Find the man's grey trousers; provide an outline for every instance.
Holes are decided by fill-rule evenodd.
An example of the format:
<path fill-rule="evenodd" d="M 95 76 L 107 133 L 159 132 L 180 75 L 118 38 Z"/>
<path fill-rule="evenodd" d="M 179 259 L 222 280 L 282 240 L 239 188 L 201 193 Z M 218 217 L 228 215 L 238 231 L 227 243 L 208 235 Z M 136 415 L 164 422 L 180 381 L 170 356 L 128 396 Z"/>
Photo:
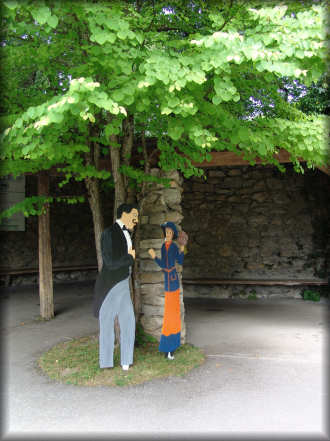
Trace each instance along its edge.
<path fill-rule="evenodd" d="M 118 316 L 120 331 L 121 365 L 128 365 L 133 364 L 133 358 L 135 335 L 135 319 L 133 306 L 130 296 L 129 277 L 114 286 L 108 293 L 102 304 L 99 314 L 100 335 L 99 338 L 99 363 L 101 368 L 113 367 L 113 358 L 115 334 L 114 331 L 114 321 L 117 314 Z"/>

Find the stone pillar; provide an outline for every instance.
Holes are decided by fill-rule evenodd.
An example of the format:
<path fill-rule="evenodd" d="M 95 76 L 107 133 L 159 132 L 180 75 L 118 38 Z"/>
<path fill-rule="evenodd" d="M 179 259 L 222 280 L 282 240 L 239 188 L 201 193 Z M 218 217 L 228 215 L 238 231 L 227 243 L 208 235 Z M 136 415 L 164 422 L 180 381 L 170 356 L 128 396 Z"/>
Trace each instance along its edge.
<path fill-rule="evenodd" d="M 146 332 L 160 339 L 164 308 L 164 277 L 163 273 L 159 267 L 150 257 L 148 253 L 148 248 L 154 248 L 157 256 L 160 257 L 160 250 L 164 240 L 161 224 L 167 221 L 171 221 L 175 223 L 179 232 L 181 229 L 181 222 L 183 218 L 181 203 L 181 198 L 183 190 L 182 186 L 183 180 L 177 171 L 172 171 L 166 173 L 158 169 L 151 169 L 152 175 L 171 179 L 171 187 L 167 188 L 160 184 L 150 184 L 144 196 L 141 220 L 141 231 L 140 252 L 138 257 L 139 279 L 142 310 L 141 323 Z M 181 292 L 180 296 L 181 308 L 181 344 L 185 343 L 186 334 L 186 330 L 184 318 L 184 310 L 182 280 L 182 267 L 177 264 L 177 268 L 179 276 Z"/>

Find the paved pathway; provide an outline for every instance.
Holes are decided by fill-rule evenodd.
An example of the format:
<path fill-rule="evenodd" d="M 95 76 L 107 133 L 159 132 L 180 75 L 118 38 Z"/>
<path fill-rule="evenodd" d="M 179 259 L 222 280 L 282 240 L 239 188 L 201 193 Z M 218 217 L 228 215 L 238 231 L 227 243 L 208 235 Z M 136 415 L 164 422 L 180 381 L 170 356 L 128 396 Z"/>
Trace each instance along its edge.
<path fill-rule="evenodd" d="M 56 318 L 48 323 L 34 320 L 39 314 L 38 290 L 34 288 L 20 289 L 0 294 L 3 317 L 2 333 L 4 345 L 2 388 L 5 422 L 3 438 L 48 439 L 52 436 L 74 435 L 79 439 L 98 439 L 106 435 L 111 439 L 121 435 L 126 439 L 152 439 L 157 438 L 176 439 L 181 435 L 187 439 L 258 439 L 267 440 L 277 436 L 281 439 L 327 439 L 324 426 L 328 395 L 325 372 L 329 369 L 329 361 L 325 348 L 329 312 L 327 300 L 316 303 L 297 300 L 216 301 L 202 302 L 195 299 L 186 302 L 187 341 L 203 348 L 207 356 L 205 364 L 189 373 L 186 377 L 155 380 L 145 384 L 126 388 L 80 387 L 55 383 L 36 369 L 36 360 L 46 350 L 60 341 L 97 332 L 99 322 L 91 315 L 92 289 L 91 285 L 55 286 L 55 304 Z"/>

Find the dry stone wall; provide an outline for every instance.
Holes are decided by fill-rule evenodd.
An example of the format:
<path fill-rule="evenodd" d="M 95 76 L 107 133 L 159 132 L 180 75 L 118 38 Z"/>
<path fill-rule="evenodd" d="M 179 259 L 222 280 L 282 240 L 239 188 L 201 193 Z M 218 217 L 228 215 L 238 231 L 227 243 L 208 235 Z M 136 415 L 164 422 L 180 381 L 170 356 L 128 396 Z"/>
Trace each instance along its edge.
<path fill-rule="evenodd" d="M 54 196 L 77 195 L 75 196 L 85 195 L 86 202 L 71 205 L 61 202 L 53 202 L 50 209 L 50 223 L 53 266 L 56 267 L 97 265 L 94 237 L 92 214 L 87 200 L 86 189 L 83 182 L 73 182 L 66 185 L 62 188 L 58 187 L 59 178 L 51 178 L 50 187 L 50 194 Z M 13 269 L 12 270 L 38 268 L 38 216 L 31 216 L 25 219 L 25 231 L 18 231 L 0 232 L 0 266 Z M 95 280 L 97 270 L 68 271 L 54 272 L 54 283 Z M 13 276 L 1 276 L 0 284 L 12 286 L 38 284 L 38 274 L 25 274 Z M 112 191 L 102 191 L 103 210 L 106 226 L 111 225 L 113 212 L 113 198 Z M 37 176 L 26 176 L 26 197 L 37 195 Z"/>
<path fill-rule="evenodd" d="M 171 188 L 152 184 L 146 196 L 141 222 L 142 233 L 141 252 L 138 258 L 143 307 L 143 320 L 147 329 L 155 335 L 160 336 L 164 301 L 163 276 L 157 265 L 149 257 L 147 251 L 151 246 L 159 253 L 163 239 L 160 225 L 166 220 L 174 222 L 189 234 L 188 250 L 183 267 L 183 279 L 202 278 L 237 279 L 302 279 L 327 278 L 330 274 L 330 177 L 318 170 L 306 170 L 304 174 L 296 174 L 289 164 L 285 174 L 270 166 L 226 167 L 205 170 L 207 179 L 195 178 L 183 180 L 177 172 L 170 172 Z M 94 237 L 91 211 L 87 203 L 77 205 L 55 204 L 51 207 L 52 254 L 54 266 L 96 265 Z M 38 267 L 38 232 L 37 217 L 32 216 L 26 219 L 26 232 L 0 232 L 0 266 L 16 269 Z M 217 286 L 189 285 L 184 283 L 184 297 L 260 297 L 285 296 L 300 297 L 303 287 L 228 286 Z M 54 283 L 73 281 L 95 280 L 95 271 L 54 272 Z M 52 179 L 51 190 L 53 195 L 86 194 L 84 183 L 73 183 L 58 190 L 56 179 Z M 1 277 L 1 284 L 21 285 L 38 284 L 38 275 Z M 113 199 L 111 190 L 102 194 L 106 227 L 112 223 Z M 33 176 L 26 176 L 26 196 L 34 195 L 37 191 L 37 179 Z M 161 175 L 159 170 L 154 169 L 152 173 Z M 184 306 L 182 302 L 182 313 L 184 318 Z"/>
<path fill-rule="evenodd" d="M 182 227 L 189 235 L 188 252 L 186 256 L 183 275 L 185 279 L 211 278 L 216 279 L 304 279 L 327 278 L 330 274 L 330 177 L 318 170 L 306 170 L 304 174 L 296 174 L 289 164 L 286 173 L 281 173 L 274 167 L 269 166 L 225 167 L 205 170 L 207 180 L 195 177 L 185 181 L 182 205 L 184 217 Z M 261 297 L 284 296 L 300 297 L 301 288 L 247 286 L 208 286 L 184 284 L 185 296 L 216 297 L 225 298 L 238 296 L 244 298 L 251 296 Z"/>

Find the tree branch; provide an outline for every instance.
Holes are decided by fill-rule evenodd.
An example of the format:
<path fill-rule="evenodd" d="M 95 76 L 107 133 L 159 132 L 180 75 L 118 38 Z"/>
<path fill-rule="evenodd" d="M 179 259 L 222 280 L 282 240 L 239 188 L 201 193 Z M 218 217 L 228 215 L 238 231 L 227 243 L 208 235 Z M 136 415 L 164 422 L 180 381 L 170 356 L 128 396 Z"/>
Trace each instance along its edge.
<path fill-rule="evenodd" d="M 144 170 L 146 174 L 150 172 L 150 158 L 148 158 L 148 154 L 146 144 L 145 135 L 145 131 L 144 128 L 141 134 L 141 138 L 143 150 L 144 164 Z"/>

